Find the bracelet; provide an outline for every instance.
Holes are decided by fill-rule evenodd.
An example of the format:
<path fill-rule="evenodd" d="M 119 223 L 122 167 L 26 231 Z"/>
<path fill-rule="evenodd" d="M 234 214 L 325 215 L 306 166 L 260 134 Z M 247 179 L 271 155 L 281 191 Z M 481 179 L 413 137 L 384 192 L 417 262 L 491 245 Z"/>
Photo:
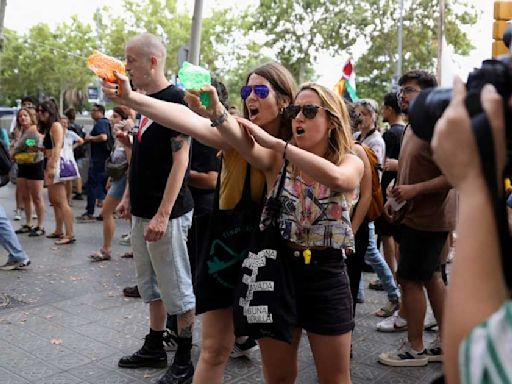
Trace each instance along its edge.
<path fill-rule="evenodd" d="M 283 159 L 287 158 L 286 157 L 286 154 L 287 148 L 289 144 L 289 141 L 287 141 L 285 145 L 285 147 L 283 153 Z"/>
<path fill-rule="evenodd" d="M 220 117 L 212 119 L 211 120 L 211 127 L 217 127 L 221 125 L 226 121 L 228 117 L 228 113 L 226 109 L 225 108 L 223 113 Z"/>

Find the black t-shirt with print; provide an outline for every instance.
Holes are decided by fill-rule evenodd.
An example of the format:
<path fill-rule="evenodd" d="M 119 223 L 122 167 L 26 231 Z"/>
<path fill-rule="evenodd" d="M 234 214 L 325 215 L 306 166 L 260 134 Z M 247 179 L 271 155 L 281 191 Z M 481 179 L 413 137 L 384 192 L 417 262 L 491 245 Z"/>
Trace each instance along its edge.
<path fill-rule="evenodd" d="M 206 173 L 212 171 L 219 171 L 220 164 L 220 160 L 217 156 L 218 149 L 207 146 L 194 139 L 192 141 L 192 146 L 191 169 L 198 172 Z M 215 189 L 207 190 L 209 189 L 201 189 L 190 186 L 190 190 L 192 194 L 194 202 L 194 216 L 198 216 L 212 211 L 214 207 L 214 201 Z"/>
<path fill-rule="evenodd" d="M 131 211 L 134 216 L 151 219 L 157 212 L 163 197 L 169 175 L 173 164 L 171 139 L 181 134 L 150 120 L 143 115 L 137 123 L 138 129 L 133 130 L 133 149 L 129 177 Z M 191 193 L 188 187 L 188 180 L 189 170 L 187 170 L 180 190 L 170 215 L 171 219 L 176 218 L 190 211 L 193 207 L 193 201 Z M 184 101 L 184 92 L 173 85 L 169 85 L 168 87 L 148 96 L 161 100 L 186 105 Z"/>

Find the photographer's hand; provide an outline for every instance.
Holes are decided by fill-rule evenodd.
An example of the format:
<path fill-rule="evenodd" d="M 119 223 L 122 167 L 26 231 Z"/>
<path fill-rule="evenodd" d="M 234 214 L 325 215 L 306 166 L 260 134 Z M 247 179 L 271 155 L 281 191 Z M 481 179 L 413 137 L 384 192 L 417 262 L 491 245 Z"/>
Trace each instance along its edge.
<path fill-rule="evenodd" d="M 453 97 L 449 106 L 435 127 L 432 143 L 433 157 L 449 181 L 458 190 L 460 199 L 457 231 L 458 237 L 450 284 L 445 305 L 442 333 L 445 372 L 448 383 L 460 383 L 459 364 L 459 349 L 461 344 L 475 327 L 487 319 L 498 310 L 508 297 L 508 293 L 503 276 L 498 237 L 490 195 L 485 182 L 475 139 L 471 126 L 471 122 L 464 103 L 466 92 L 465 85 L 457 77 L 454 82 Z M 505 128 L 502 98 L 497 93 L 493 86 L 488 85 L 481 91 L 482 105 L 490 121 L 495 145 L 500 188 L 503 188 L 502 175 L 505 162 Z M 472 364 L 471 360 L 463 363 Z"/>

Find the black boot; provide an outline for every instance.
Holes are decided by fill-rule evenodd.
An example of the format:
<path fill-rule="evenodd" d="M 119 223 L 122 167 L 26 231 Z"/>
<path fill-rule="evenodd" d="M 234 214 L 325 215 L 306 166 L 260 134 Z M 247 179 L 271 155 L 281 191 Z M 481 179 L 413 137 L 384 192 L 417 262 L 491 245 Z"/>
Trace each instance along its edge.
<path fill-rule="evenodd" d="M 190 337 L 184 338 L 178 337 L 176 338 L 177 346 L 177 350 L 172 364 L 164 375 L 159 380 L 156 384 L 188 384 L 192 382 L 194 371 L 194 367 L 191 361 L 192 338 Z"/>
<path fill-rule="evenodd" d="M 178 364 L 174 361 L 167 371 L 155 384 L 188 384 L 192 383 L 194 372 L 194 366 L 190 360 L 187 364 L 183 365 Z"/>
<path fill-rule="evenodd" d="M 140 350 L 131 355 L 122 357 L 118 362 L 118 366 L 122 368 L 137 368 L 141 367 L 164 368 L 167 366 L 167 355 L 163 347 L 163 331 L 156 331 L 150 330 L 150 334 L 146 335 L 144 344 Z"/>

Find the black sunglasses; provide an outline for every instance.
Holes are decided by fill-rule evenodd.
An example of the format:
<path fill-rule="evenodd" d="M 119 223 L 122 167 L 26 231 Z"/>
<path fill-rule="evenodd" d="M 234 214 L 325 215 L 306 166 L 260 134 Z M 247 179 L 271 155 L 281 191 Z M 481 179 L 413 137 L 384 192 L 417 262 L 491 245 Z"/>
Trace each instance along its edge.
<path fill-rule="evenodd" d="M 240 93 L 241 97 L 244 101 L 249 97 L 253 90 L 254 90 L 255 95 L 260 99 L 265 99 L 269 94 L 270 90 L 268 86 L 264 85 L 255 85 L 253 86 L 248 85 L 241 87 Z"/>
<path fill-rule="evenodd" d="M 319 109 L 323 109 L 328 112 L 332 114 L 330 110 L 321 106 L 310 104 L 301 105 L 297 105 L 291 104 L 284 108 L 283 113 L 284 116 L 289 119 L 295 119 L 301 110 L 305 118 L 310 119 L 314 119 L 317 114 Z"/>

